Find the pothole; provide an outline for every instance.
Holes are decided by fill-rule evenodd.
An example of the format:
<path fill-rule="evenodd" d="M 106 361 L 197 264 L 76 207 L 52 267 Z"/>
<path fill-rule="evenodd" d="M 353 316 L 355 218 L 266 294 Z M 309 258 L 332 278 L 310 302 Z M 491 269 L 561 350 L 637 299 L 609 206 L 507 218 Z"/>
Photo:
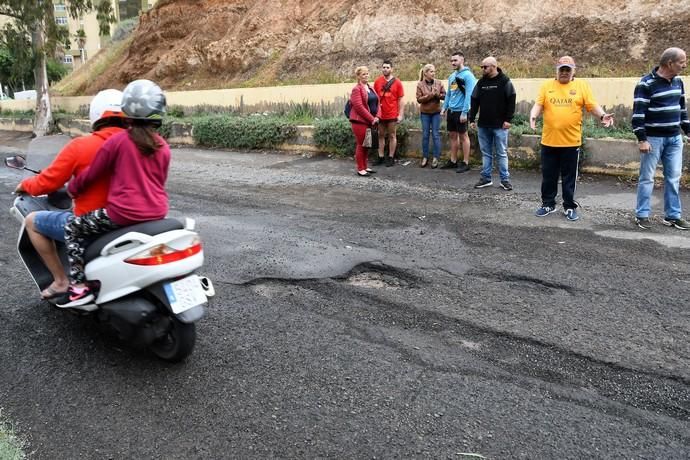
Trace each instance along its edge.
<path fill-rule="evenodd" d="M 407 287 L 408 283 L 390 275 L 378 272 L 365 271 L 350 275 L 347 279 L 344 280 L 344 283 L 354 286 L 373 289 L 385 289 L 396 290 Z"/>

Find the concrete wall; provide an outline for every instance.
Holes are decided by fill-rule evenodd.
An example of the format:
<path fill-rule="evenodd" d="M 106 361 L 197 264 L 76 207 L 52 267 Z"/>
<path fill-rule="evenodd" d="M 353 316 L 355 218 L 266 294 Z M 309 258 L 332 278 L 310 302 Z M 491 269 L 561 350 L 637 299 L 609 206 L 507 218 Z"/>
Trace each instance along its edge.
<path fill-rule="evenodd" d="M 315 104 L 334 104 L 340 110 L 354 83 L 335 84 L 288 86 L 253 88 L 240 88 L 216 90 L 186 91 L 174 91 L 166 92 L 168 104 L 189 107 L 205 105 L 230 107 L 240 111 L 250 111 L 251 107 L 261 107 L 270 104 L 308 103 Z M 599 79 L 587 79 L 592 87 L 594 95 L 600 104 L 609 109 L 621 106 L 631 108 L 633 92 L 638 78 L 613 78 Z M 513 79 L 519 100 L 531 105 L 537 96 L 539 86 L 545 79 Z M 88 106 L 92 96 L 69 97 L 52 97 L 54 111 L 59 109 L 69 112 L 75 112 L 82 106 Z M 35 102 L 19 101 L 0 101 L 0 109 L 25 110 L 34 108 Z M 412 102 L 414 106 L 412 113 L 416 113 L 416 103 L 415 99 L 416 81 L 403 82 L 407 103 Z M 686 87 L 690 87 L 690 77 L 683 77 Z"/>

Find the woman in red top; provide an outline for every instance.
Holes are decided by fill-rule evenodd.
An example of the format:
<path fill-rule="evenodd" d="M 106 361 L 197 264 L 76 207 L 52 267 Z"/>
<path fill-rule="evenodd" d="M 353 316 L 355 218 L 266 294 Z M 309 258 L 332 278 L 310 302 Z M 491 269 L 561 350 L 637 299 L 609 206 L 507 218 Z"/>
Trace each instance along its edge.
<path fill-rule="evenodd" d="M 357 79 L 357 84 L 353 87 L 350 98 L 351 109 L 349 118 L 356 143 L 355 148 L 355 156 L 357 175 L 365 177 L 375 172 L 367 166 L 368 148 L 363 147 L 363 143 L 365 138 L 367 129 L 377 125 L 379 121 L 380 111 L 380 107 L 377 94 L 368 84 L 369 74 L 368 68 L 364 66 L 359 66 L 355 71 Z M 373 114 L 370 108 L 375 106 L 376 109 Z"/>
<path fill-rule="evenodd" d="M 65 239 L 70 267 L 70 290 L 55 303 L 61 307 L 72 307 L 89 303 L 94 300 L 94 295 L 85 283 L 84 260 L 85 240 L 121 227 L 165 217 L 168 210 L 168 197 L 165 189 L 170 159 L 170 150 L 168 144 L 154 129 L 159 126 L 166 107 L 165 97 L 159 86 L 148 80 L 136 80 L 125 88 L 122 98 L 122 109 L 130 125 L 127 130 L 113 136 L 105 142 L 88 168 L 69 183 L 68 192 L 76 197 L 102 176 L 109 173 L 110 181 L 106 206 L 68 220 L 65 226 Z"/>

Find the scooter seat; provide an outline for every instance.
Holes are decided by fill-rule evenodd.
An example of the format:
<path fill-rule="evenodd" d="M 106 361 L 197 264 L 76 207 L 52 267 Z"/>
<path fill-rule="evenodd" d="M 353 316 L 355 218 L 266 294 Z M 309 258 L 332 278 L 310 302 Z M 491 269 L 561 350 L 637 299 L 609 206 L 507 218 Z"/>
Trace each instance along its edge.
<path fill-rule="evenodd" d="M 129 232 L 136 232 L 152 236 L 169 231 L 183 229 L 184 225 L 176 219 L 167 218 L 161 220 L 151 221 L 120 228 L 99 237 L 89 244 L 84 253 L 84 262 L 85 264 L 100 256 L 100 252 L 108 243 Z"/>

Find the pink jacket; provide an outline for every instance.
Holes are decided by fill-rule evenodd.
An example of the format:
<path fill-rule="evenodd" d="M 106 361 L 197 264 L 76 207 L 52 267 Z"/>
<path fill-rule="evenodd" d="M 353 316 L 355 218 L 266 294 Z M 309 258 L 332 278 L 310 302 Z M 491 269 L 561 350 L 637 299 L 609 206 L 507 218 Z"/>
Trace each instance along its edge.
<path fill-rule="evenodd" d="M 353 87 L 350 98 L 351 108 L 349 120 L 352 122 L 356 122 L 368 125 L 372 125 L 375 116 L 380 118 L 381 112 L 380 103 L 376 115 L 372 115 L 369 110 L 368 101 L 368 93 L 365 87 L 358 83 Z M 379 99 L 372 87 L 371 92 Z"/>
<path fill-rule="evenodd" d="M 136 145 L 131 141 L 128 131 L 123 131 L 110 137 L 101 147 L 91 164 L 86 170 L 70 181 L 68 189 L 72 195 L 79 196 L 89 185 L 105 174 L 110 175 L 110 182 L 105 209 L 112 221 L 121 226 L 130 225 L 141 222 L 165 218 L 168 210 L 168 196 L 165 189 L 170 159 L 170 150 L 168 145 L 161 137 L 156 136 L 161 148 L 152 155 L 147 157 L 140 153 Z"/>

